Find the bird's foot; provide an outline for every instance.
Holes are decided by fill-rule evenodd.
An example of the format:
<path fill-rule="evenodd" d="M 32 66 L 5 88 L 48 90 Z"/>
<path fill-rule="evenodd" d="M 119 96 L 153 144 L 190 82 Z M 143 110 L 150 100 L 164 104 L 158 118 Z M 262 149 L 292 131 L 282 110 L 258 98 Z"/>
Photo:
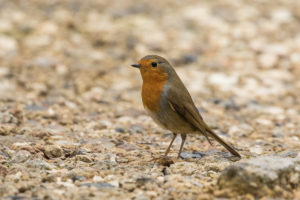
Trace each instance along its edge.
<path fill-rule="evenodd" d="M 168 166 L 168 167 L 172 164 L 174 164 L 174 162 L 172 158 L 167 156 L 159 156 L 161 157 L 157 157 L 150 160 L 149 162 L 153 162 L 153 160 L 155 164 L 156 163 L 160 164 L 164 166 Z"/>

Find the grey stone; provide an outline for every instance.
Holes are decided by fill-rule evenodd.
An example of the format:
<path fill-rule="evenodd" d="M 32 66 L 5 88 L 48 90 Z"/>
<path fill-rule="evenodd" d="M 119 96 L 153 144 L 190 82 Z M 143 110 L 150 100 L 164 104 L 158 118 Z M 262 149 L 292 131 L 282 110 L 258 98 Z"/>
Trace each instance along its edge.
<path fill-rule="evenodd" d="M 50 159 L 53 158 L 57 158 L 62 156 L 63 152 L 61 148 L 59 146 L 55 145 L 48 145 L 50 146 L 46 146 L 44 149 L 44 153 L 46 157 Z"/>
<path fill-rule="evenodd" d="M 44 111 L 46 108 L 45 107 L 34 104 L 30 104 L 32 105 L 26 105 L 24 109 L 27 111 Z"/>
<path fill-rule="evenodd" d="M 37 57 L 39 58 L 35 58 L 32 62 L 31 64 L 34 66 L 36 66 L 44 68 L 48 68 L 54 66 L 58 63 L 57 60 L 54 59 L 49 57 Z"/>
<path fill-rule="evenodd" d="M 84 181 L 86 178 L 84 176 L 78 175 L 78 174 L 74 172 L 71 172 L 63 176 L 63 179 L 71 179 L 73 182 L 78 181 Z"/>
<path fill-rule="evenodd" d="M 147 196 L 143 194 L 138 194 L 140 195 L 137 195 L 135 199 L 138 200 L 149 200 L 151 199 Z"/>
<path fill-rule="evenodd" d="M 148 183 L 153 183 L 156 181 L 152 178 L 143 177 L 136 179 L 136 184 L 139 188 L 140 187 L 147 184 Z"/>
<path fill-rule="evenodd" d="M 182 159 L 193 158 L 201 158 L 206 154 L 203 154 L 199 152 L 191 152 L 193 153 L 187 152 L 181 152 L 180 156 Z"/>
<path fill-rule="evenodd" d="M 298 186 L 299 182 L 300 170 L 300 157 L 299 155 L 295 158 L 285 158 L 278 156 L 263 156 L 250 159 L 249 160 L 231 165 L 224 170 L 218 179 L 218 184 L 220 188 L 230 188 L 241 193 L 248 193 L 252 194 L 256 196 L 263 196 L 264 194 L 272 192 L 275 187 L 280 187 L 285 190 L 290 190 Z"/>
<path fill-rule="evenodd" d="M 101 182 L 97 183 L 87 183 L 81 184 L 78 186 L 83 187 L 95 187 L 99 189 L 108 188 L 114 188 L 116 187 L 108 183 L 103 182 L 99 183 Z"/>
<path fill-rule="evenodd" d="M 40 159 L 34 159 L 32 160 L 28 160 L 26 163 L 26 167 L 31 168 L 40 169 L 51 170 L 55 168 L 55 165 L 48 163 Z"/>
<path fill-rule="evenodd" d="M 125 133 L 125 129 L 121 127 L 117 127 L 115 130 L 117 131 L 115 132 L 121 133 Z"/>
<path fill-rule="evenodd" d="M 92 160 L 89 156 L 83 155 L 76 155 L 75 159 L 77 160 L 75 161 L 83 161 L 81 162 L 91 163 L 92 161 Z"/>
<path fill-rule="evenodd" d="M 132 133 L 143 133 L 144 131 L 144 127 L 141 125 L 132 125 L 129 130 L 131 134 Z"/>
<path fill-rule="evenodd" d="M 30 152 L 29 152 L 25 150 L 21 150 L 19 151 L 18 151 L 16 155 L 12 158 L 11 163 L 22 163 L 28 160 L 31 156 Z"/>
<path fill-rule="evenodd" d="M 18 121 L 13 115 L 7 112 L 2 112 L 4 113 L 0 113 L 0 124 L 5 123 L 12 123 L 16 124 Z"/>

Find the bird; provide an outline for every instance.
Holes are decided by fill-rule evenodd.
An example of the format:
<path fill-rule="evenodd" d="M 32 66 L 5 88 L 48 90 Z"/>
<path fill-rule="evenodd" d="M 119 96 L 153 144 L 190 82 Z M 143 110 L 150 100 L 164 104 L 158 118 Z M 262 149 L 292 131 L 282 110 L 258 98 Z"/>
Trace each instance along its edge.
<path fill-rule="evenodd" d="M 144 108 L 147 113 L 159 126 L 172 132 L 173 137 L 164 155 L 166 158 L 169 153 L 176 136 L 180 134 L 182 140 L 181 143 L 177 158 L 180 158 L 181 153 L 188 134 L 203 134 L 211 145 L 210 137 L 214 139 L 222 145 L 233 155 L 241 159 L 241 155 L 232 147 L 222 139 L 205 123 L 194 103 L 190 94 L 172 66 L 165 58 L 157 55 L 147 55 L 139 60 L 137 64 L 132 64 L 131 66 L 139 69 L 143 81 L 141 95 Z"/>

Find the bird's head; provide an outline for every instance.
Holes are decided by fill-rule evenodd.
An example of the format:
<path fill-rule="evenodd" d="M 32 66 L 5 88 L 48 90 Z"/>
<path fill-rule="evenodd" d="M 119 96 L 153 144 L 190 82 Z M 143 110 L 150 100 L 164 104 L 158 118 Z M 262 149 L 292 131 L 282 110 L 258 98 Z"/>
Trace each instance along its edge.
<path fill-rule="evenodd" d="M 174 70 L 167 60 L 162 57 L 155 55 L 147 55 L 138 61 L 138 64 L 135 64 L 131 65 L 132 67 L 139 68 L 142 76 L 143 81 L 166 81 L 172 74 Z"/>

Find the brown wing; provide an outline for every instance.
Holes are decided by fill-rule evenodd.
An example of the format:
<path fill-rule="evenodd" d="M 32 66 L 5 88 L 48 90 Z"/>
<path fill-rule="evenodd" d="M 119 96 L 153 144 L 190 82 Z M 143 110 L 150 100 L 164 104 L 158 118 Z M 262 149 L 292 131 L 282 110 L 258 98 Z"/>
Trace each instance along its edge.
<path fill-rule="evenodd" d="M 185 87 L 179 79 L 180 83 L 179 81 L 176 85 L 180 87 L 172 87 L 168 90 L 168 94 L 167 96 L 169 105 L 178 115 L 182 117 L 182 119 L 194 126 L 198 131 L 206 137 L 210 144 L 211 144 L 211 142 L 208 137 L 209 136 L 213 137 L 216 140 L 221 144 L 230 152 L 234 155 L 238 157 L 241 157 L 239 153 L 236 151 L 224 141 L 211 129 L 207 126 L 193 102 L 193 101 L 189 93 Z M 184 94 L 185 95 L 180 95 L 180 94 Z"/>
<path fill-rule="evenodd" d="M 208 137 L 207 132 L 207 125 L 206 125 L 194 104 L 190 95 L 185 87 L 180 87 L 176 88 L 172 87 L 168 91 L 167 99 L 170 106 L 182 119 L 193 126 L 197 130 L 201 132 L 208 140 L 211 143 Z M 187 94 L 185 95 L 178 95 L 180 94 Z"/>

